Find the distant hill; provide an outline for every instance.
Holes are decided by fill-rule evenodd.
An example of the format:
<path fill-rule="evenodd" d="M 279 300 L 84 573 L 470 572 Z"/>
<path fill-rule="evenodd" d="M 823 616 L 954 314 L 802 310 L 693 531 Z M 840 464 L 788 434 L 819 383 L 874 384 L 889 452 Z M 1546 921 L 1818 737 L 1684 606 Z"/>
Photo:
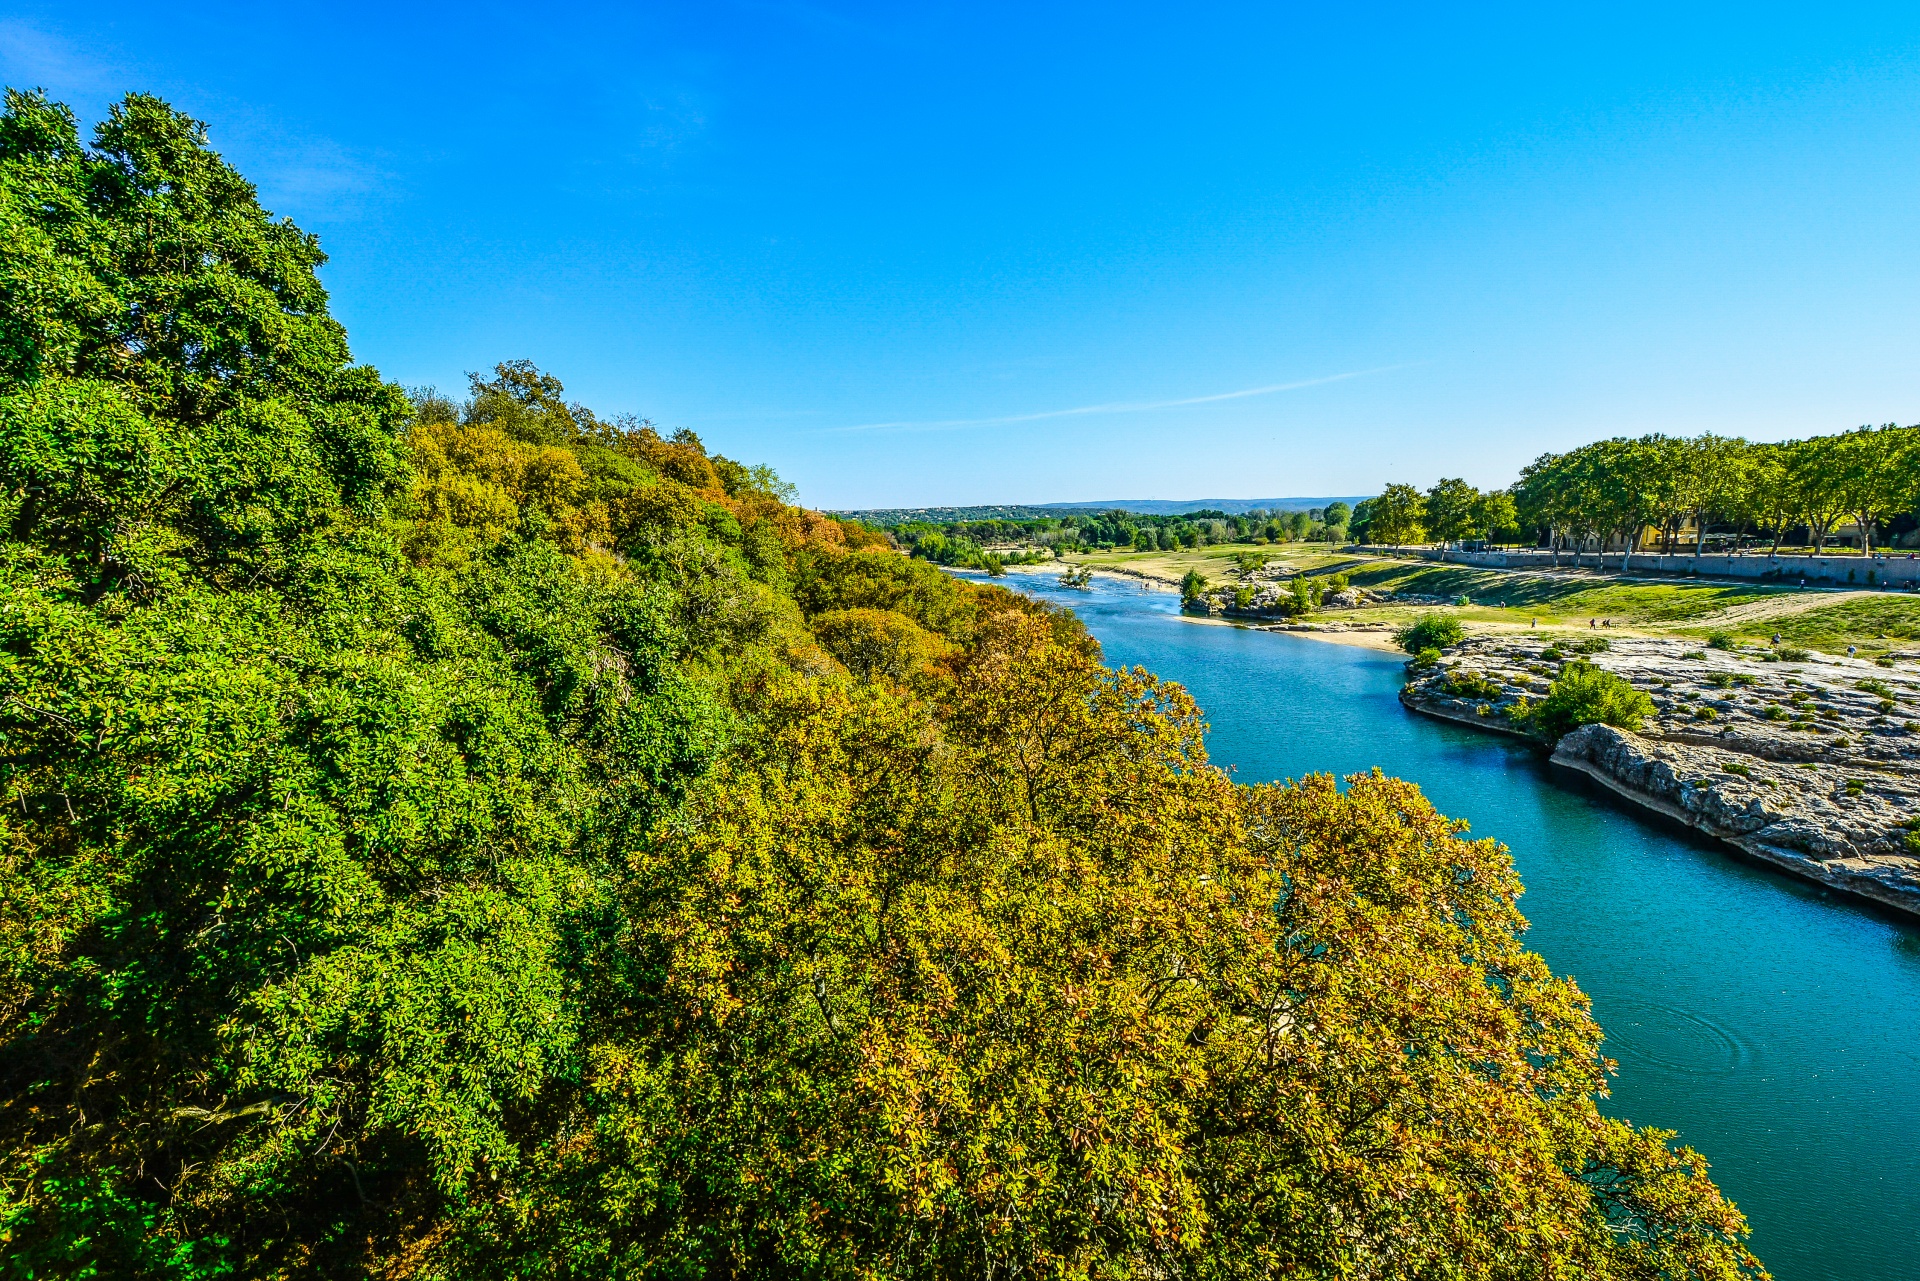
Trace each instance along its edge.
<path fill-rule="evenodd" d="M 1169 500 L 1145 499 L 1025 505 L 991 505 L 897 509 L 841 510 L 832 514 L 884 526 L 920 521 L 941 524 L 959 521 L 998 519 L 1008 520 L 1048 518 L 1075 513 L 1119 510 L 1142 515 L 1173 515 L 1197 512 L 1240 514 L 1256 509 L 1271 511 L 1299 511 L 1324 507 L 1336 501 L 1356 504 L 1366 496 L 1295 497 L 1276 498 Z"/>

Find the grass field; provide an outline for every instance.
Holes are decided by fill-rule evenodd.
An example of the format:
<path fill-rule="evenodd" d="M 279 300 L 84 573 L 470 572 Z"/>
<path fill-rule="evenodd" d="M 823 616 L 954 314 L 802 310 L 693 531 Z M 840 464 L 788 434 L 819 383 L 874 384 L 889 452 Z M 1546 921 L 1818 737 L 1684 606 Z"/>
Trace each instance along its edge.
<path fill-rule="evenodd" d="M 1866 656 L 1912 645 L 1920 636 L 1920 597 L 1905 594 L 1798 590 L 1781 586 L 1608 577 L 1588 572 L 1507 571 L 1386 558 L 1358 557 L 1300 543 L 1258 548 L 1230 545 L 1169 552 L 1113 552 L 1071 556 L 1065 561 L 1177 584 L 1189 570 L 1199 570 L 1214 586 L 1238 580 L 1237 558 L 1252 553 L 1314 575 L 1346 572 L 1352 584 L 1377 591 L 1439 598 L 1448 604 L 1396 602 L 1372 608 L 1324 614 L 1322 618 L 1399 626 L 1413 613 L 1434 609 L 1456 615 L 1471 628 L 1540 627 L 1586 627 L 1595 618 L 1635 632 L 1700 637 L 1724 630 L 1753 643 L 1777 633 L 1788 643 L 1838 653 L 1856 644 Z"/>

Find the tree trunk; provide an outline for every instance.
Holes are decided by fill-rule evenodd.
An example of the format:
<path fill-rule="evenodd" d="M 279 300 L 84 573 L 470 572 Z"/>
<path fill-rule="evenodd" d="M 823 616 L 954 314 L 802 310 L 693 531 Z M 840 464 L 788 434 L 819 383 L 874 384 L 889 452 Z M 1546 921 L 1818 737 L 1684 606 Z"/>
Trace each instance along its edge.
<path fill-rule="evenodd" d="M 1872 554 L 1872 523 L 1868 517 L 1867 513 L 1856 513 L 1856 518 L 1859 522 L 1862 533 L 1862 541 L 1863 555 L 1870 558 Z"/>

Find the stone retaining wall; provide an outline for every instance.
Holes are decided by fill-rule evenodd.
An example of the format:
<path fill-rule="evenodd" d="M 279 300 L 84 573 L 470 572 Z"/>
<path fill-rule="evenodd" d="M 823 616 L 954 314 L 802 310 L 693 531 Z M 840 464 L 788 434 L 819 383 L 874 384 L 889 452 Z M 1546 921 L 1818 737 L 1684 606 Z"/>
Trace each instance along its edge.
<path fill-rule="evenodd" d="M 1902 590 L 1920 589 L 1920 559 L 1908 559 L 1905 551 L 1889 554 L 1884 560 L 1859 556 L 1749 555 L 1705 554 L 1700 556 L 1633 553 L 1627 572 L 1652 576 L 1722 578 L 1797 584 L 1803 577 L 1809 584 L 1863 588 L 1884 587 Z M 1350 550 L 1367 554 L 1413 556 L 1439 563 L 1503 569 L 1553 569 L 1557 558 L 1551 551 L 1538 549 L 1474 552 L 1361 545 Z M 1623 554 L 1617 551 L 1597 555 L 1589 552 L 1577 557 L 1564 550 L 1557 556 L 1559 568 L 1579 567 L 1613 573 L 1622 572 Z"/>

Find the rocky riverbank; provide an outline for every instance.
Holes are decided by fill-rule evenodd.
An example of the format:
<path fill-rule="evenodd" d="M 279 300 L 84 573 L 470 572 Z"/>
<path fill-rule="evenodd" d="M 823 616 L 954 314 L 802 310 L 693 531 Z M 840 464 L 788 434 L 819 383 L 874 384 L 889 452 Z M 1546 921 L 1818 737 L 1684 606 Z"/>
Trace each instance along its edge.
<path fill-rule="evenodd" d="M 1825 886 L 1920 916 L 1920 673 L 1824 656 L 1797 661 L 1768 661 L 1768 652 L 1703 650 L 1679 640 L 1512 635 L 1473 637 L 1445 652 L 1443 665 L 1413 677 L 1400 697 L 1412 710 L 1508 733 L 1527 733 L 1528 710 L 1544 696 L 1563 663 L 1579 659 L 1616 673 L 1652 698 L 1654 713 L 1635 732 L 1594 724 L 1567 734 L 1553 746 L 1553 764 L 1582 773 L 1628 801 L 1688 825 L 1769 864 Z"/>

